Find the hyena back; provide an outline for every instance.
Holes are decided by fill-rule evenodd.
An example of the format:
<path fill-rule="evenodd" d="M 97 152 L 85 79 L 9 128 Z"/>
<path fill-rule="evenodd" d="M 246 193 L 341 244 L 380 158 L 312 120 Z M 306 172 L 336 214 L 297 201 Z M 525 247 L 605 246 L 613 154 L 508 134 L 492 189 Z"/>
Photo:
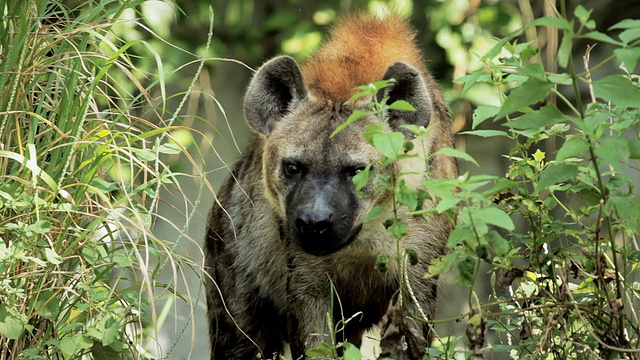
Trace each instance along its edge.
<path fill-rule="evenodd" d="M 205 244 L 208 312 L 213 359 L 248 359 L 260 356 L 268 358 L 282 353 L 283 343 L 288 342 L 296 360 L 328 333 L 326 316 L 333 311 L 334 319 L 348 318 L 357 313 L 362 313 L 349 322 L 342 335 L 358 346 L 364 331 L 380 321 L 399 286 L 399 274 L 393 265 L 383 274 L 373 266 L 380 253 L 395 254 L 396 243 L 379 221 L 362 222 L 368 211 L 378 204 L 386 207 L 391 217 L 392 201 L 389 192 L 375 192 L 371 185 L 363 187 L 364 196 L 357 196 L 351 177 L 381 156 L 362 136 L 365 126 L 377 121 L 374 117 L 360 119 L 334 136 L 329 136 L 354 110 L 364 107 L 370 98 L 354 103 L 345 103 L 354 93 L 354 87 L 382 79 L 396 80 L 379 95 L 390 101 L 406 100 L 416 108 L 416 112 L 388 111 L 384 117 L 390 131 L 403 131 L 402 124 L 430 126 L 430 137 L 414 147 L 418 156 L 395 164 L 394 171 L 410 173 L 403 177 L 409 186 L 418 187 L 426 172 L 435 178 L 452 178 L 458 175 L 455 160 L 437 155 L 429 161 L 424 160 L 439 148 L 452 146 L 450 119 L 440 91 L 425 67 L 414 41 L 414 33 L 405 21 L 394 17 L 380 18 L 359 15 L 343 19 L 334 30 L 330 40 L 300 67 L 291 57 L 277 57 L 264 64 L 255 74 L 246 93 L 245 112 L 249 123 L 256 133 L 221 188 L 210 213 Z M 433 318 L 436 298 L 436 279 L 422 280 L 431 259 L 442 253 L 452 225 L 442 216 L 413 217 L 402 211 L 398 214 L 409 224 L 408 233 L 401 244 L 418 252 L 421 262 L 407 270 L 419 306 L 429 318 Z M 332 305 L 332 284 L 342 306 Z M 429 338 L 428 326 L 418 325 L 425 338 Z M 433 207 L 428 199 L 422 206 Z"/>

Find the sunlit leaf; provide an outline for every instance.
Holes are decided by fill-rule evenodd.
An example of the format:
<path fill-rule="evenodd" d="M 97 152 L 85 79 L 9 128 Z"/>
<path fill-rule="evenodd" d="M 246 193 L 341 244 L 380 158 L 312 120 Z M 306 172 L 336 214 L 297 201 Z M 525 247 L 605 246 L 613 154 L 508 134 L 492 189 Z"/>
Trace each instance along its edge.
<path fill-rule="evenodd" d="M 49 248 L 45 248 L 44 251 L 45 257 L 47 261 L 48 262 L 54 265 L 58 265 L 58 264 L 62 263 L 62 259 L 53 249 Z"/>
<path fill-rule="evenodd" d="M 486 138 L 493 137 L 501 136 L 504 137 L 509 137 L 509 136 L 506 132 L 498 130 L 474 130 L 470 131 L 467 131 L 458 133 L 461 135 L 472 135 Z"/>
<path fill-rule="evenodd" d="M 611 44 L 616 45 L 622 45 L 624 44 L 619 41 L 617 41 L 605 34 L 597 31 L 593 31 L 583 35 L 583 37 L 590 39 L 597 40 L 597 41 Z"/>
<path fill-rule="evenodd" d="M 523 110 L 526 106 L 534 104 L 544 100 L 548 93 L 556 85 L 547 81 L 542 81 L 536 78 L 529 78 L 528 80 L 518 87 L 513 90 L 506 99 L 500 111 L 497 116 L 497 118 L 501 118 L 514 112 Z"/>
<path fill-rule="evenodd" d="M 472 128 L 474 129 L 483 122 L 487 119 L 493 117 L 499 113 L 500 107 L 488 105 L 480 105 L 474 110 L 473 117 L 473 121 Z"/>
<path fill-rule="evenodd" d="M 515 229 L 515 226 L 512 220 L 507 213 L 500 209 L 496 207 L 485 207 L 474 213 L 474 217 L 488 224 L 491 224 L 502 228 L 511 231 Z"/>
<path fill-rule="evenodd" d="M 576 294 L 591 293 L 595 292 L 597 289 L 593 278 L 589 277 L 584 280 L 584 281 L 580 283 L 576 289 L 572 290 L 572 293 Z"/>
<path fill-rule="evenodd" d="M 535 20 L 527 24 L 527 27 L 534 26 L 541 26 L 557 28 L 563 30 L 571 30 L 573 26 L 570 22 L 563 18 L 553 17 L 542 17 Z"/>
<path fill-rule="evenodd" d="M 376 133 L 372 135 L 372 145 L 385 156 L 391 159 L 395 159 L 399 152 L 403 147 L 405 139 L 403 134 L 399 132 L 391 132 L 387 133 Z"/>
<path fill-rule="evenodd" d="M 565 120 L 563 113 L 553 104 L 548 104 L 537 110 L 523 115 L 504 124 L 505 126 L 518 129 L 532 129 L 544 127 L 556 124 Z"/>
<path fill-rule="evenodd" d="M 397 100 L 390 104 L 388 107 L 389 110 L 413 111 L 416 111 L 415 107 L 414 107 L 409 103 L 407 101 L 401 100 Z"/>

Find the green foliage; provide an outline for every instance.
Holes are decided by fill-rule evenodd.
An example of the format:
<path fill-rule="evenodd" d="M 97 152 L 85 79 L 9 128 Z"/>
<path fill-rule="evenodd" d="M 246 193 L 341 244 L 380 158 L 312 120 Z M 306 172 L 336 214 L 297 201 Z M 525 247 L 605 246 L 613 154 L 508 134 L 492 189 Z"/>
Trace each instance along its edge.
<path fill-rule="evenodd" d="M 508 138 L 513 145 L 507 156 L 509 167 L 505 176 L 475 175 L 465 174 L 456 179 L 431 179 L 427 173 L 422 190 L 408 189 L 391 165 L 407 156 L 408 147 L 400 133 L 385 131 L 382 125 L 370 125 L 363 135 L 381 154 L 381 158 L 353 180 L 358 189 L 373 180 L 375 188 L 393 194 L 394 216 L 381 220 L 382 209 L 373 208 L 367 221 L 381 221 L 398 244 L 397 254 L 381 254 L 376 264 L 378 271 L 385 271 L 391 259 L 401 268 L 411 253 L 400 245 L 407 226 L 397 215 L 399 207 L 406 207 L 416 216 L 441 212 L 456 225 L 449 238 L 447 254 L 434 261 L 425 278 L 455 270 L 460 283 L 469 287 L 469 312 L 460 316 L 467 318 L 467 350 L 461 349 L 458 337 L 439 338 L 428 351 L 431 356 L 444 359 L 462 355 L 469 357 L 481 355 L 486 351 L 507 353 L 512 358 L 635 358 L 640 341 L 640 323 L 637 312 L 640 301 L 640 283 L 637 279 L 640 266 L 640 245 L 637 240 L 640 223 L 640 203 L 636 191 L 640 154 L 640 76 L 634 73 L 640 53 L 640 25 L 638 21 L 624 20 L 610 27 L 608 33 L 599 32 L 589 10 L 579 5 L 570 16 L 561 1 L 560 17 L 541 17 L 523 27 L 550 27 L 559 29 L 563 36 L 555 60 L 565 71 L 546 71 L 535 55 L 541 52 L 534 42 L 518 43 L 519 30 L 498 41 L 482 59 L 483 68 L 459 79 L 464 93 L 476 87 L 493 88 L 501 102 L 500 106 L 485 104 L 478 106 L 473 117 L 473 130 L 463 133 L 484 138 Z M 590 47 L 583 56 L 584 70 L 578 73 L 574 60 L 579 56 L 573 44 L 582 39 L 606 43 L 615 47 L 612 55 L 595 64 L 589 62 Z M 382 123 L 382 113 L 390 107 L 385 100 L 378 101 L 375 94 L 388 84 L 381 82 L 362 87 L 356 97 L 371 96 L 370 111 L 354 113 L 344 126 L 364 116 L 377 116 Z M 480 299 L 472 290 L 489 268 L 492 276 L 490 299 Z M 593 79 L 591 70 L 616 60 L 621 72 Z M 443 149 L 437 153 L 477 163 L 470 155 L 455 149 Z M 500 124 L 501 130 L 476 129 L 489 121 Z M 436 200 L 435 208 L 421 209 L 420 204 L 429 197 Z M 497 343 L 487 344 L 486 331 L 495 332 Z M 382 169 L 383 175 L 374 178 L 369 168 Z M 411 129 L 420 139 L 429 129 Z M 549 146 L 550 139 L 560 144 L 556 150 Z"/>
<path fill-rule="evenodd" d="M 153 233 L 159 190 L 174 186 L 178 176 L 169 166 L 170 157 L 182 154 L 186 148 L 171 135 L 182 128 L 173 124 L 175 117 L 164 121 L 166 93 L 161 60 L 144 41 L 119 39 L 113 31 L 121 15 L 142 3 L 86 2 L 69 11 L 60 1 L 31 0 L 18 6 L 13 2 L 0 0 L 0 126 L 0 346 L 0 359 L 154 358 L 147 348 L 161 326 L 154 294 L 177 294 L 174 285 L 157 283 L 158 274 L 170 260 L 174 267 L 196 265 L 177 255 L 173 244 Z M 138 81 L 134 74 L 143 70 L 132 65 L 132 51 L 157 60 L 158 72 L 152 81 Z M 151 92 L 161 95 L 160 106 L 151 100 Z"/>
<path fill-rule="evenodd" d="M 629 356 L 638 345 L 640 333 L 636 310 L 640 297 L 637 279 L 638 226 L 640 222 L 640 202 L 634 190 L 638 179 L 637 154 L 640 95 L 638 76 L 634 74 L 640 41 L 640 28 L 637 22 L 625 20 L 613 26 L 609 30 L 623 29 L 616 37 L 596 31 L 591 12 L 579 5 L 571 17 L 561 8 L 562 18 L 538 18 L 529 25 L 559 28 L 563 34 L 556 60 L 568 72 L 550 73 L 531 58 L 533 44 L 519 44 L 513 35 L 504 39 L 484 58 L 485 68 L 459 80 L 467 90 L 479 83 L 491 84 L 499 93 L 511 87 L 500 108 L 480 105 L 474 114 L 474 128 L 486 121 L 506 119 L 503 132 L 488 133 L 484 130 L 473 130 L 465 133 L 484 137 L 507 136 L 515 144 L 508 155 L 510 166 L 505 177 L 465 176 L 452 185 L 460 188 L 455 201 L 445 198 L 446 188 L 438 195 L 440 184 L 426 184 L 441 200 L 437 208 L 439 212 L 458 213 L 459 224 L 449 237 L 450 252 L 432 267 L 433 276 L 456 267 L 464 284 L 473 285 L 478 279 L 480 268 L 466 265 L 469 258 L 474 264 L 485 263 L 491 268 L 493 283 L 492 299 L 482 306 L 481 316 L 498 337 L 498 344 L 489 345 L 492 352 L 507 351 L 511 357 L 604 358 Z M 615 45 L 615 54 L 594 65 L 589 63 L 589 48 L 584 56 L 584 72 L 575 71 L 576 50 L 573 45 L 577 39 L 589 39 Z M 620 62 L 622 73 L 591 80 L 591 69 L 616 60 Z M 556 151 L 546 153 L 540 150 L 550 138 L 562 144 Z M 579 84 L 586 84 L 590 99 L 585 106 Z M 556 95 L 560 103 L 546 102 L 550 94 Z M 523 223 L 516 228 L 511 218 Z M 514 333 L 519 329 L 520 333 L 516 343 Z M 558 109 L 570 109 L 568 114 Z"/>

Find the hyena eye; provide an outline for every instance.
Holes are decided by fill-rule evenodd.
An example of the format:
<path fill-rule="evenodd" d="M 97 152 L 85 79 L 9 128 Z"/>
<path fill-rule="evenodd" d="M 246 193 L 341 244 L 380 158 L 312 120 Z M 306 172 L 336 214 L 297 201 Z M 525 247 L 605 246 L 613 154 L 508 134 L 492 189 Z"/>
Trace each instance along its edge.
<path fill-rule="evenodd" d="M 290 178 L 301 173 L 302 170 L 300 165 L 298 165 L 292 162 L 284 162 L 283 165 L 283 172 L 285 176 L 285 177 Z"/>
<path fill-rule="evenodd" d="M 344 172 L 347 176 L 352 177 L 365 170 L 367 166 L 363 165 L 359 165 L 357 166 L 351 166 L 346 168 Z"/>

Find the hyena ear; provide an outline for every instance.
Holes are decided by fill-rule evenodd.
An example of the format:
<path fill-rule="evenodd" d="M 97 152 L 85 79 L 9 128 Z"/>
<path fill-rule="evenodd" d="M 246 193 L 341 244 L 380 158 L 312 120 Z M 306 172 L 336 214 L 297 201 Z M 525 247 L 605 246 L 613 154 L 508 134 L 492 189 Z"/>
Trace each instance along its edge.
<path fill-rule="evenodd" d="M 389 99 L 387 103 L 391 104 L 396 101 L 403 100 L 411 104 L 417 111 L 389 110 L 387 116 L 389 124 L 393 130 L 402 132 L 406 135 L 410 135 L 409 131 L 399 126 L 405 124 L 421 125 L 426 127 L 429 124 L 432 111 L 432 99 L 425 81 L 418 70 L 407 64 L 402 62 L 396 62 L 388 68 L 383 77 L 383 80 L 395 79 L 395 82 L 378 93 L 378 100 L 388 97 Z"/>
<path fill-rule="evenodd" d="M 302 100 L 306 98 L 308 93 L 298 66 L 293 58 L 286 56 L 280 56 L 270 60 L 260 67 L 254 76 L 246 92 L 244 105 L 245 113 L 249 123 L 254 130 L 266 135 L 270 134 L 276 122 L 278 121 Z"/>

